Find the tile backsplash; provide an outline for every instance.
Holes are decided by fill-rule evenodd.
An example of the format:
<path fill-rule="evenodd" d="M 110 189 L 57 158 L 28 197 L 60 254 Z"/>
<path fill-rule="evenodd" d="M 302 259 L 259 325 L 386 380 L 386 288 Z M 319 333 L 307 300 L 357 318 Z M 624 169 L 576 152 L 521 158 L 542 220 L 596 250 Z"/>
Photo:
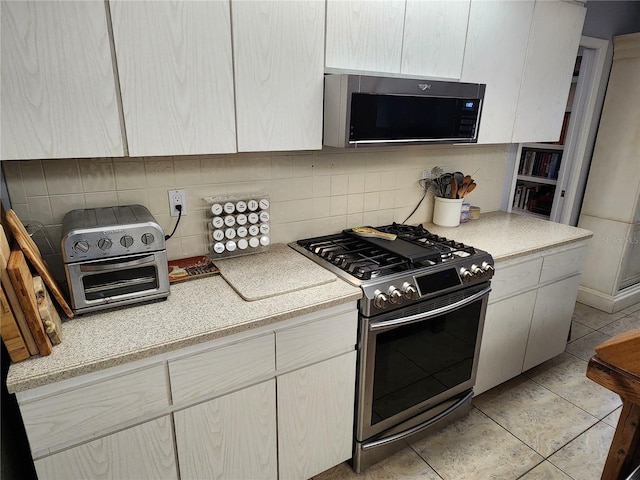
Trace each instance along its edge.
<path fill-rule="evenodd" d="M 418 183 L 423 171 L 437 165 L 474 175 L 478 187 L 467 199 L 485 212 L 499 210 L 507 165 L 508 145 L 485 146 L 418 146 L 356 150 L 326 149 L 322 151 L 169 157 L 3 161 L 2 166 L 12 207 L 25 224 L 38 222 L 44 225 L 55 248 L 59 250 L 62 218 L 71 209 L 140 203 L 149 209 L 166 232 L 172 231 L 176 217 L 170 217 L 167 190 L 179 188 L 187 191 L 187 214 L 182 219 L 174 237 L 167 241 L 168 258 L 173 259 L 208 253 L 207 228 L 207 208 L 203 197 L 251 193 L 268 193 L 271 198 L 271 235 L 273 243 L 283 243 L 302 238 L 336 232 L 344 228 L 361 225 L 378 225 L 405 220 L 424 195 Z M 433 196 L 429 194 L 408 222 L 413 224 L 430 221 L 432 216 Z M 49 262 L 54 270 L 61 271 L 54 254 Z"/>

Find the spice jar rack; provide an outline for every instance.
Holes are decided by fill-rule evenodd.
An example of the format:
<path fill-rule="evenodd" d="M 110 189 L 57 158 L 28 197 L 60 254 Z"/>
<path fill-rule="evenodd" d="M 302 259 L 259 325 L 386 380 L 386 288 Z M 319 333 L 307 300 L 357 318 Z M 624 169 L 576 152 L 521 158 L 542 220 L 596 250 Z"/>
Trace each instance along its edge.
<path fill-rule="evenodd" d="M 263 252 L 268 251 L 271 242 L 270 211 L 270 197 L 266 194 L 245 194 L 236 196 L 218 197 L 208 197 L 204 199 L 207 209 L 207 222 L 209 251 L 212 259 L 226 258 Z"/>

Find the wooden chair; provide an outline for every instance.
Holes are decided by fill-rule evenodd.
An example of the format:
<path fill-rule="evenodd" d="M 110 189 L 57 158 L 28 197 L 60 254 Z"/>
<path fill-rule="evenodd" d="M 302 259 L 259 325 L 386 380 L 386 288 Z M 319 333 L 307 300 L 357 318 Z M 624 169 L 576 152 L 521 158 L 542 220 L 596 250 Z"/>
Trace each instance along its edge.
<path fill-rule="evenodd" d="M 613 337 L 594 348 L 596 353 L 589 362 L 587 369 L 586 376 L 597 383 L 620 395 L 623 402 L 622 410 L 605 464 L 601 478 L 603 480 L 620 480 L 626 478 L 640 463 L 640 329 L 636 329 Z"/>

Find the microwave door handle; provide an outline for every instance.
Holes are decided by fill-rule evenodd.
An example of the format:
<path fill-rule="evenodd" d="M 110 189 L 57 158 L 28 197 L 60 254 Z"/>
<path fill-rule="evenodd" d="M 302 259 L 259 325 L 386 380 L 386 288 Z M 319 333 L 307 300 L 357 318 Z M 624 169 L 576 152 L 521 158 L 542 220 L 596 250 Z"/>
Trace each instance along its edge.
<path fill-rule="evenodd" d="M 153 262 L 153 255 L 146 256 L 135 260 L 130 260 L 118 263 L 102 264 L 88 264 L 80 265 L 80 271 L 85 272 L 96 272 L 105 271 L 122 268 L 126 268 L 145 264 Z"/>
<path fill-rule="evenodd" d="M 423 313 L 401 318 L 371 323 L 369 327 L 369 331 L 374 332 L 390 328 L 413 323 L 442 315 L 454 310 L 456 310 L 474 302 L 490 293 L 492 287 L 488 287 L 461 301 L 430 311 L 425 314 Z"/>

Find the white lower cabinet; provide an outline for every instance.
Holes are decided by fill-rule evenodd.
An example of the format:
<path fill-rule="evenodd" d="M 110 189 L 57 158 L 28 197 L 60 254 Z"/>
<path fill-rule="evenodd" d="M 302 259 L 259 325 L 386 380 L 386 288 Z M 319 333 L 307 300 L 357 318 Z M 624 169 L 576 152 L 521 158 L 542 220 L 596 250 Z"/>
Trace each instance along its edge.
<path fill-rule="evenodd" d="M 182 479 L 306 479 L 351 458 L 355 393 L 357 312 L 356 303 L 352 302 L 301 316 L 147 359 L 20 392 L 17 397 L 39 479 Z"/>
<path fill-rule="evenodd" d="M 532 290 L 491 304 L 487 308 L 476 381 L 474 389 L 476 394 L 483 392 L 518 375 L 522 372 L 522 368 L 532 316 L 536 299 L 536 291 Z"/>
<path fill-rule="evenodd" d="M 474 393 L 478 395 L 561 353 L 565 350 L 578 291 L 586 244 L 582 242 L 571 246 L 550 249 L 518 259 L 495 263 L 496 272 L 487 308 Z"/>
<path fill-rule="evenodd" d="M 566 346 L 580 281 L 580 274 L 575 276 L 538 288 L 535 306 L 533 313 L 525 357 L 522 370 L 525 371 L 563 352 Z"/>
<path fill-rule="evenodd" d="M 279 475 L 279 479 L 307 479 L 352 457 L 352 439 L 354 410 L 356 350 L 341 356 L 277 377 Z"/>
<path fill-rule="evenodd" d="M 178 478 L 176 469 L 173 438 L 170 415 L 159 418 L 124 430 L 35 461 L 35 466 L 39 479 L 81 479 L 104 480 L 137 479 L 141 480 L 172 479 Z"/>
<path fill-rule="evenodd" d="M 275 380 L 271 380 L 174 413 L 176 440 L 181 479 L 273 479 L 277 477 L 276 430 L 276 403 Z"/>

